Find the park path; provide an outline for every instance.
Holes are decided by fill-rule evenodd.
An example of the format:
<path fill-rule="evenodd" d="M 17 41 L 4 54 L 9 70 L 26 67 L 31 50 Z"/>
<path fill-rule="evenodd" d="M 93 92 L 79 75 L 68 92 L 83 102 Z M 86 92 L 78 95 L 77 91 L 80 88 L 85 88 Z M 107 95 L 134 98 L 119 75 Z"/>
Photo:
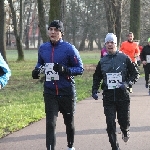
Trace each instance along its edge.
<path fill-rule="evenodd" d="M 102 99 L 101 101 L 102 96 L 99 92 L 99 100 L 93 100 L 91 97 L 77 103 L 76 107 L 75 122 L 76 133 L 75 136 L 75 142 L 74 147 L 75 145 L 76 150 L 111 150 L 110 144 L 109 144 L 107 135 L 106 130 L 105 116 L 103 112 Z M 150 150 L 150 97 L 148 94 L 148 90 L 144 87 L 145 82 L 142 76 L 138 81 L 133 87 L 133 93 L 129 95 L 131 95 L 131 125 L 130 132 L 131 134 L 129 142 L 126 144 L 122 141 L 120 131 L 118 124 L 117 125 L 117 129 L 118 139 L 120 146 L 121 150 Z M 45 118 L 41 120 L 30 125 L 19 131 L 13 133 L 1 139 L 0 140 L 0 150 L 46 150 L 45 145 Z M 66 139 L 65 126 L 63 123 L 63 118 L 60 113 L 57 120 L 56 135 L 57 135 L 56 150 L 66 150 Z"/>

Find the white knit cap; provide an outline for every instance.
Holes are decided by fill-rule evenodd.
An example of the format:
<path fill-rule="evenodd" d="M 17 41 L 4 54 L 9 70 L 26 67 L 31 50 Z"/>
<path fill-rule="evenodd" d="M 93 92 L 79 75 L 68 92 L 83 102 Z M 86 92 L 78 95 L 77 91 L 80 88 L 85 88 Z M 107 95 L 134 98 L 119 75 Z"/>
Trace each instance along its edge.
<path fill-rule="evenodd" d="M 114 42 L 117 46 L 117 39 L 116 35 L 112 33 L 108 33 L 106 36 L 105 40 L 105 44 L 107 42 Z"/>

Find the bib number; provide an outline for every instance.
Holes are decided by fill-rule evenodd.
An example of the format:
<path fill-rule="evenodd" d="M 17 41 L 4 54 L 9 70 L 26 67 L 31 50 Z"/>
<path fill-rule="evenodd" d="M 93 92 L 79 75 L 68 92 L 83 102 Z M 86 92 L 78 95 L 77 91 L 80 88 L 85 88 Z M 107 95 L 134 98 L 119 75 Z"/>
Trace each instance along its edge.
<path fill-rule="evenodd" d="M 146 55 L 146 59 L 147 63 L 150 63 L 150 55 Z"/>
<path fill-rule="evenodd" d="M 45 65 L 45 69 L 46 81 L 59 80 L 59 76 L 57 71 L 56 73 L 53 69 L 54 63 L 46 63 Z"/>
<path fill-rule="evenodd" d="M 108 89 L 112 89 L 119 88 L 120 84 L 121 81 L 122 83 L 122 77 L 121 73 L 106 73 L 107 79 L 107 81 Z"/>

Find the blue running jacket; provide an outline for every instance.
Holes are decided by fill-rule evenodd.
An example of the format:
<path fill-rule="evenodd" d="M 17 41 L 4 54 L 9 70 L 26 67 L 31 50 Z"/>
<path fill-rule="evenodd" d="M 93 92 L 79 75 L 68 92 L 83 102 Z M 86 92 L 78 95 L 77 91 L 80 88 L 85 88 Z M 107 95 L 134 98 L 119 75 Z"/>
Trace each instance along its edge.
<path fill-rule="evenodd" d="M 44 93 L 49 93 L 53 95 L 76 95 L 75 86 L 74 76 L 78 75 L 82 75 L 83 71 L 84 71 L 83 66 L 83 64 L 78 51 L 74 46 L 67 42 L 65 42 L 61 39 L 54 45 L 50 42 L 43 43 L 39 48 L 38 53 L 38 61 L 35 67 L 35 68 L 39 68 L 42 64 L 43 67 L 47 63 L 57 63 L 62 65 L 70 70 L 70 72 L 69 74 L 65 73 L 58 73 L 59 75 L 59 80 L 55 80 L 47 81 L 45 79 L 44 86 Z"/>

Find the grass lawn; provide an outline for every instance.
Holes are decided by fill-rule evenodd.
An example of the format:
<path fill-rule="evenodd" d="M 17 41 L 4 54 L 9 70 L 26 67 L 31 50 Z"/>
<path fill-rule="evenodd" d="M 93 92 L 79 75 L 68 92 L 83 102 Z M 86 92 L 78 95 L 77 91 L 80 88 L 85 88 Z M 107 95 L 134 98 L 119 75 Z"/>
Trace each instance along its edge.
<path fill-rule="evenodd" d="M 40 80 L 33 80 L 31 76 L 31 73 L 36 63 L 37 59 L 37 50 L 26 50 L 24 51 L 25 57 L 25 61 L 23 62 L 16 62 L 17 58 L 17 51 L 15 50 L 7 50 L 7 58 L 12 74 L 8 83 L 2 90 L 0 90 L 1 94 L 0 95 L 0 130 L 0 138 L 5 136 L 6 135 L 22 128 L 28 125 L 45 117 L 44 109 L 43 96 L 42 98 L 43 88 L 43 83 L 40 82 Z M 78 101 L 82 100 L 90 96 L 91 95 L 92 77 L 95 67 L 100 58 L 100 53 L 99 51 L 89 52 L 85 51 L 87 52 L 80 52 L 81 58 L 82 58 L 85 70 L 82 76 L 79 76 L 75 77 L 77 93 Z"/>

